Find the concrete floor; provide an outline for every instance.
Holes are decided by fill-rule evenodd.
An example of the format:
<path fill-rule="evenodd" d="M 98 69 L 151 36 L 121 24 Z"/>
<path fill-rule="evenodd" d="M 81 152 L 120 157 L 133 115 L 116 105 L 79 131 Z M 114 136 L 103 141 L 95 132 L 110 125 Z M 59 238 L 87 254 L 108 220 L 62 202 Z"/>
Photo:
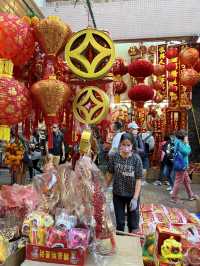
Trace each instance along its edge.
<path fill-rule="evenodd" d="M 166 191 L 167 186 L 154 186 L 153 183 L 148 183 L 148 184 L 142 187 L 142 193 L 141 202 L 144 203 L 148 204 L 152 203 L 157 204 L 162 204 L 168 207 L 184 208 L 191 212 L 196 212 L 196 201 L 189 201 L 186 193 L 184 187 L 181 188 L 179 195 L 180 200 L 179 200 L 177 204 L 174 204 L 170 202 L 170 195 L 168 191 Z M 200 196 L 200 184 L 192 184 L 192 188 L 194 193 Z"/>

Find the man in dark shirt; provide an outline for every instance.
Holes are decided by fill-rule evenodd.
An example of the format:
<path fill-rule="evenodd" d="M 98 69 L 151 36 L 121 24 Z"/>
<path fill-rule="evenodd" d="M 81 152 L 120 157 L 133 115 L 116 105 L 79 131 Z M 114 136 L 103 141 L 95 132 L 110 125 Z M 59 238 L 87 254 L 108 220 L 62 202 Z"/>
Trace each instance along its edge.
<path fill-rule="evenodd" d="M 65 151 L 64 138 L 63 134 L 60 130 L 57 124 L 54 124 L 53 127 L 53 148 L 48 151 L 49 154 L 53 155 L 53 162 L 56 167 L 59 165 L 61 159 L 63 162 L 65 159 Z"/>

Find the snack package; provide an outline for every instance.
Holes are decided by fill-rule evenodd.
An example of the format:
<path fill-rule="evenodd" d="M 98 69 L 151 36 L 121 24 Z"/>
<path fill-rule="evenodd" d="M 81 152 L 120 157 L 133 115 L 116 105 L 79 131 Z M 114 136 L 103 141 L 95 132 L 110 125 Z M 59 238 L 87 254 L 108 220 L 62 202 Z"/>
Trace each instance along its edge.
<path fill-rule="evenodd" d="M 68 215 L 67 211 L 64 209 L 57 209 L 56 212 L 55 221 L 55 225 L 57 228 L 69 230 L 76 227 L 77 223 L 77 217 L 72 215 Z"/>
<path fill-rule="evenodd" d="M 89 240 L 90 234 L 88 229 L 82 229 L 74 228 L 69 231 L 69 248 L 76 249 L 76 248 L 80 248 L 87 249 L 87 248 L 89 244 Z"/>
<path fill-rule="evenodd" d="M 57 227 L 53 227 L 49 229 L 48 234 L 48 238 L 46 244 L 47 247 L 52 248 L 68 248 L 68 231 L 65 229 L 61 230 L 56 228 Z"/>

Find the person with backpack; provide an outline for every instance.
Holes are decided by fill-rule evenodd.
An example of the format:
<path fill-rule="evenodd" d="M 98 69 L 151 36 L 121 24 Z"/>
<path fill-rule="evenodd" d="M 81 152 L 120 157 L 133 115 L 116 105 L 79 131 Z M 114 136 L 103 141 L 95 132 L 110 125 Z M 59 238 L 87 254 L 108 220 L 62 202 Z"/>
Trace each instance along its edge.
<path fill-rule="evenodd" d="M 162 150 L 164 154 L 163 161 L 163 176 L 167 177 L 168 183 L 169 181 L 169 186 L 167 189 L 167 191 L 172 191 L 174 184 L 175 175 L 174 166 L 174 158 L 175 152 L 176 138 L 174 134 L 171 134 L 168 141 L 163 145 Z"/>
<path fill-rule="evenodd" d="M 179 189 L 182 184 L 184 185 L 190 201 L 196 200 L 196 197 L 192 191 L 190 183 L 190 178 L 188 173 L 189 163 L 189 156 L 191 152 L 191 148 L 189 144 L 187 131 L 183 130 L 180 130 L 177 134 L 177 139 L 176 143 L 175 148 L 174 162 L 173 162 L 176 173 L 175 181 L 172 194 L 171 197 L 171 201 L 175 203 L 177 202 Z"/>

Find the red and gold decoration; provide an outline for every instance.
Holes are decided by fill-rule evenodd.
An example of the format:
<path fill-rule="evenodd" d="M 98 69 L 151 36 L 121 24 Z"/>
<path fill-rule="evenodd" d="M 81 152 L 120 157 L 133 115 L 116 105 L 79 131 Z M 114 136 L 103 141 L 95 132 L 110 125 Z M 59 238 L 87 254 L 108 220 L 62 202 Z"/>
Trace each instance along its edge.
<path fill-rule="evenodd" d="M 191 68 L 192 69 L 186 69 L 181 72 L 180 80 L 181 84 L 187 87 L 191 87 L 195 85 L 200 79 L 200 74 L 195 70 Z"/>
<path fill-rule="evenodd" d="M 58 123 L 58 114 L 60 110 L 67 101 L 69 98 L 71 92 L 69 86 L 65 83 L 58 80 L 57 80 L 55 76 L 50 76 L 48 79 L 39 81 L 36 83 L 31 87 L 31 91 L 36 100 L 41 108 L 45 116 L 45 120 L 48 127 L 48 137 L 49 135 L 48 143 L 50 148 L 52 147 L 53 143 L 51 131 L 51 127 L 54 123 Z"/>
<path fill-rule="evenodd" d="M 105 32 L 90 28 L 84 30 L 77 32 L 79 33 L 74 34 L 67 44 L 65 48 L 65 58 L 68 65 L 72 72 L 79 77 L 85 79 L 98 79 L 104 76 L 111 68 L 114 62 L 115 58 L 115 51 L 113 42 L 109 36 Z"/>
<path fill-rule="evenodd" d="M 177 47 L 169 47 L 166 52 L 166 58 L 171 59 L 176 58 L 178 55 L 179 51 Z"/>
<path fill-rule="evenodd" d="M 161 82 L 162 86 L 162 91 L 163 92 L 159 91 L 159 94 L 162 94 L 165 98 L 167 95 L 167 85 L 166 68 L 166 55 L 167 49 L 166 45 L 159 45 L 158 48 L 158 52 L 157 65 L 154 66 L 154 75 L 157 76 L 157 80 L 159 80 Z"/>
<path fill-rule="evenodd" d="M 16 170 L 22 163 L 23 158 L 24 154 L 24 149 L 23 145 L 18 142 L 19 143 L 7 144 L 5 152 L 5 159 L 4 161 L 6 165 L 11 167 L 14 170 Z"/>
<path fill-rule="evenodd" d="M 186 67 L 190 67 L 194 66 L 197 61 L 199 58 L 199 51 L 195 48 L 190 48 L 188 47 L 186 48 L 181 51 L 179 55 L 181 64 L 185 65 Z"/>
<path fill-rule="evenodd" d="M 0 115 L 0 124 L 3 125 L 13 125 L 18 123 L 26 119 L 26 117 L 30 115 L 31 111 L 31 102 L 29 92 L 23 84 L 16 80 L 12 77 L 13 65 L 9 60 L 0 59 Z"/>
<path fill-rule="evenodd" d="M 122 80 L 115 80 L 113 83 L 113 93 L 115 98 L 113 99 L 115 99 L 115 103 L 120 103 L 120 94 L 122 94 L 126 92 L 127 88 L 127 87 L 126 83 Z"/>
<path fill-rule="evenodd" d="M 160 76 L 164 75 L 166 71 L 165 65 L 157 64 L 156 64 L 152 67 L 154 67 L 153 73 L 154 75 L 159 77 Z"/>
<path fill-rule="evenodd" d="M 146 85 L 142 83 L 135 85 L 128 91 L 128 97 L 134 102 L 144 102 L 150 100 L 152 100 L 154 95 L 154 91 L 152 87 L 150 85 Z"/>
<path fill-rule="evenodd" d="M 0 56 L 3 58 L 10 59 L 15 65 L 19 65 L 24 64 L 30 59 L 33 54 L 35 46 L 35 42 L 32 30 L 29 24 L 25 23 L 22 19 L 14 15 L 5 13 L 1 13 L 0 16 Z"/>
<path fill-rule="evenodd" d="M 76 96 L 73 103 L 73 111 L 76 119 L 80 122 L 87 125 L 96 124 L 100 122 L 107 116 L 109 109 L 109 99 L 106 93 L 96 87 L 87 87 L 83 89 L 76 95 Z"/>

